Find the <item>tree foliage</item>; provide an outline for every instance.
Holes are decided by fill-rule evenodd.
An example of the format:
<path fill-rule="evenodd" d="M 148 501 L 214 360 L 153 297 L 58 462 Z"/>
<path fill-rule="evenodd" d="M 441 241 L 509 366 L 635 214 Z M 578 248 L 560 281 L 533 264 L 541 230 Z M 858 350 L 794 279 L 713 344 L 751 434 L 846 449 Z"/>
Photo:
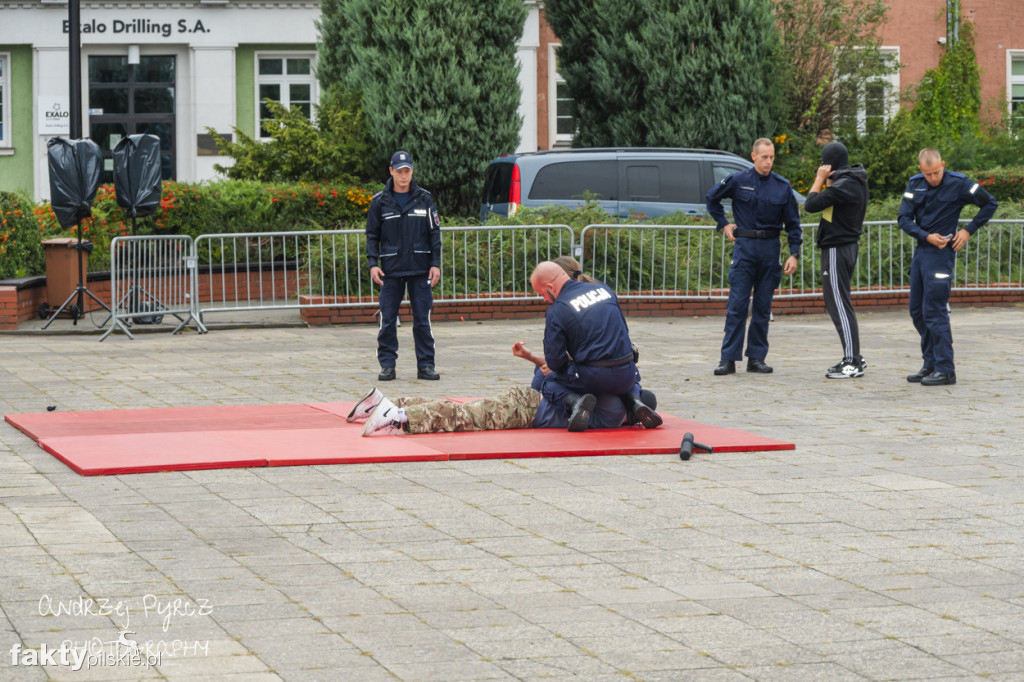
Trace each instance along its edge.
<path fill-rule="evenodd" d="M 947 39 L 946 50 L 936 68 L 928 70 L 916 88 L 913 115 L 935 139 L 957 142 L 964 136 L 975 137 L 981 133 L 980 120 L 981 102 L 980 71 L 977 63 L 974 46 L 975 35 L 973 22 L 965 21 L 959 24 L 958 35 L 955 40 Z"/>
<path fill-rule="evenodd" d="M 315 122 L 310 122 L 298 108 L 290 110 L 274 100 L 267 100 L 266 105 L 274 116 L 270 123 L 271 139 L 268 143 L 257 140 L 234 128 L 237 141 L 229 141 L 208 127 L 220 154 L 231 157 L 235 163 L 229 166 L 215 165 L 214 169 L 232 179 L 272 182 L 308 181 L 353 184 L 372 175 L 368 160 L 370 143 L 363 115 L 356 98 L 346 94 L 331 94 L 316 110 Z"/>
<path fill-rule="evenodd" d="M 886 19 L 887 3 L 882 0 L 775 0 L 775 18 L 782 38 L 782 84 L 785 106 L 782 126 L 792 133 L 805 133 L 815 136 L 834 130 L 845 98 L 856 97 L 858 89 L 893 72 L 899 65 L 887 61 L 880 52 L 881 43 L 880 30 Z M 853 86 L 844 88 L 844 83 Z"/>
<path fill-rule="evenodd" d="M 318 78 L 325 89 L 359 89 L 373 145 L 372 155 L 377 166 L 383 170 L 395 149 L 409 150 L 415 160 L 417 181 L 430 190 L 441 211 L 475 215 L 479 208 L 479 191 L 487 162 L 518 147 L 520 126 L 517 46 L 528 11 L 520 0 L 321 0 Z"/>
<path fill-rule="evenodd" d="M 754 139 L 774 132 L 780 103 L 776 83 L 779 47 L 770 0 L 723 0 L 711 3 L 699 0 L 666 3 L 655 0 L 547 0 L 546 17 L 562 43 L 558 51 L 560 75 L 565 79 L 576 129 L 574 146 L 687 146 L 720 148 L 746 153 Z"/>

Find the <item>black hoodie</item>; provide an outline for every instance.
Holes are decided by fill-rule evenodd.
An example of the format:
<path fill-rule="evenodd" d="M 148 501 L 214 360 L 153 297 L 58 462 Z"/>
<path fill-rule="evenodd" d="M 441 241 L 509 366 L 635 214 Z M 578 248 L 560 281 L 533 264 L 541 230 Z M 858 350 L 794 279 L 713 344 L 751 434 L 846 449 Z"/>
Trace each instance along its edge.
<path fill-rule="evenodd" d="M 819 192 L 808 194 L 804 208 L 808 213 L 823 212 L 815 239 L 819 248 L 835 247 L 858 242 L 862 230 L 868 199 L 867 172 L 861 164 L 849 165 L 845 146 L 837 142 L 826 145 L 822 152 L 823 163 L 831 164 L 833 168 L 828 187 Z"/>

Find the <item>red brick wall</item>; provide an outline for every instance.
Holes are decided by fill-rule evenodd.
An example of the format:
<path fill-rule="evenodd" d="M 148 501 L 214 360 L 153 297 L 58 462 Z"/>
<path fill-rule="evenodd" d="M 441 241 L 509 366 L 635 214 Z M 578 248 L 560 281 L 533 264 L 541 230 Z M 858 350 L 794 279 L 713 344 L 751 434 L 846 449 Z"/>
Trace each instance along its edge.
<path fill-rule="evenodd" d="M 548 305 L 541 301 L 435 302 L 431 315 L 433 321 L 467 321 L 529 319 L 543 318 Z M 620 299 L 626 316 L 636 317 L 724 315 L 726 303 L 724 299 L 679 300 L 652 298 Z M 40 304 L 46 301 L 46 286 L 41 284 L 19 290 L 14 286 L 0 286 L 0 330 L 16 330 L 20 324 L 37 317 Z M 358 306 L 301 307 L 301 320 L 311 325 L 376 323 L 377 299 L 365 296 Z M 1024 303 L 1024 292 L 1000 291 L 995 287 L 979 287 L 966 291 L 954 291 L 950 304 L 959 307 L 1011 306 Z M 853 303 L 856 310 L 905 310 L 908 303 L 908 294 L 881 292 L 854 296 Z M 772 305 L 774 314 L 825 313 L 822 298 L 791 298 L 777 297 Z M 211 290 L 219 297 L 222 290 L 219 277 L 203 275 L 200 290 L 206 292 L 202 300 L 209 301 Z M 110 301 L 110 283 L 104 279 L 88 282 L 88 289 L 104 301 Z M 400 319 L 411 322 L 411 311 L 406 303 L 400 310 Z M 234 297 L 235 281 L 223 283 L 229 299 Z M 300 303 L 321 302 L 323 297 L 300 296 Z M 86 311 L 98 310 L 99 306 L 86 296 Z M 269 291 L 272 273 L 266 273 L 263 283 L 264 290 Z M 284 282 L 278 273 L 277 285 L 280 292 Z M 254 280 L 251 284 L 255 291 L 259 283 Z M 239 296 L 245 292 L 239 286 Z"/>
<path fill-rule="evenodd" d="M 542 150 L 551 149 L 550 139 L 549 82 L 549 46 L 553 43 L 558 44 L 559 40 L 545 19 L 543 7 L 539 13 L 539 46 L 537 52 L 537 149 Z"/>
<path fill-rule="evenodd" d="M 247 277 L 243 275 L 236 278 L 231 272 L 222 276 L 217 273 L 200 273 L 198 280 L 199 302 L 245 299 L 251 294 L 257 298 L 261 289 L 265 298 L 269 298 L 272 291 L 280 296 L 287 292 L 293 292 L 297 286 L 302 287 L 307 283 L 304 275 L 296 284 L 294 272 L 278 272 L 252 273 Z M 48 302 L 45 280 L 41 279 L 36 283 L 20 290 L 15 286 L 0 286 L 0 330 L 16 330 L 20 324 L 38 317 L 40 304 L 47 303 L 50 307 L 50 314 L 64 301 Z M 89 291 L 109 305 L 111 299 L 111 288 L 109 279 L 89 279 L 86 285 Z M 84 302 L 85 313 L 102 309 L 94 300 L 85 295 Z M 70 318 L 70 314 L 61 316 Z"/>
<path fill-rule="evenodd" d="M 981 69 L 981 80 L 983 109 L 990 102 L 997 101 L 1003 112 L 1006 107 L 1006 51 L 1024 49 L 1024 13 L 1021 0 L 960 0 L 963 17 L 975 24 L 976 37 L 975 48 L 978 65 Z M 900 75 L 901 88 L 918 83 L 926 71 L 937 66 L 944 49 L 937 41 L 946 35 L 946 0 L 889 0 L 888 21 L 881 30 L 883 46 L 900 46 L 900 60 L 904 65 Z"/>
<path fill-rule="evenodd" d="M 435 303 L 431 313 L 431 321 L 466 321 L 542 318 L 548 306 L 541 301 L 496 302 Z M 692 316 L 725 315 L 726 300 L 641 299 L 620 299 L 621 306 L 628 317 Z M 309 325 L 376 323 L 377 302 L 373 301 L 354 307 L 301 308 L 301 319 Z M 958 307 L 1010 306 L 1024 302 L 1024 292 L 997 291 L 993 288 L 979 288 L 975 290 L 953 293 L 951 304 Z M 908 293 L 878 293 L 854 296 L 853 303 L 856 310 L 906 310 L 908 303 Z M 775 298 L 772 312 L 779 314 L 825 313 L 824 303 L 820 297 L 810 298 Z M 411 321 L 411 309 L 405 304 L 401 307 L 399 317 L 404 322 Z M 302 296 L 300 302 L 320 301 L 319 297 Z"/>

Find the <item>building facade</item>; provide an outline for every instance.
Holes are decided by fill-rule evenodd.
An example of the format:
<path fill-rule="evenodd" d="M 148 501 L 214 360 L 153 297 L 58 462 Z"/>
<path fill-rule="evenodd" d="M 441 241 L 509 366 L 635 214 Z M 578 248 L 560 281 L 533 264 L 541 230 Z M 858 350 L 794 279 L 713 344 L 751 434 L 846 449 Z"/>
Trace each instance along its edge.
<path fill-rule="evenodd" d="M 898 110 L 902 90 L 919 82 L 927 70 L 937 66 L 945 46 L 947 0 L 888 0 L 887 23 L 881 28 L 882 56 L 901 64 L 901 68 L 882 82 L 853 84 L 846 91 L 849 100 L 840 106 L 841 115 L 855 117 L 862 129 L 886 120 Z M 975 51 L 981 74 L 981 92 L 984 117 L 995 123 L 1005 113 L 1015 111 L 1024 114 L 1024 0 L 959 0 L 961 19 L 974 23 L 976 36 Z M 538 121 L 537 150 L 571 145 L 572 125 L 568 113 L 568 100 L 561 92 L 555 54 L 559 41 L 544 20 L 541 7 L 539 33 L 537 91 Z"/>
<path fill-rule="evenodd" d="M 984 115 L 991 118 L 1013 109 L 1024 112 L 1024 3 L 1019 0 L 959 0 L 962 18 L 974 24 L 976 58 L 981 71 L 981 92 Z M 896 54 L 903 65 L 898 76 L 898 85 L 905 87 L 918 83 L 927 70 L 938 66 L 946 41 L 946 0 L 889 0 L 888 21 L 882 29 L 882 40 L 887 49 Z"/>
<path fill-rule="evenodd" d="M 310 110 L 320 95 L 315 75 L 318 2 L 307 0 L 171 0 L 144 2 L 82 0 L 80 9 L 83 134 L 96 140 L 107 156 L 105 181 L 112 170 L 110 151 L 123 136 L 147 131 L 161 137 L 163 177 L 189 182 L 215 178 L 214 165 L 228 160 L 218 154 L 207 129 L 229 137 L 234 128 L 258 138 L 266 113 L 260 103 L 265 97 Z M 21 190 L 37 198 L 49 197 L 46 141 L 56 135 L 69 135 L 69 48 L 67 0 L 0 0 L 0 190 Z M 519 48 L 522 131 L 518 152 L 571 145 L 573 126 L 556 56 L 558 40 L 544 19 L 541 0 L 523 0 L 529 11 Z M 976 25 L 978 62 L 982 68 L 982 98 L 998 112 L 1015 106 L 1024 112 L 1024 3 L 1019 0 L 961 0 L 962 13 Z M 888 82 L 890 93 L 918 82 L 926 70 L 938 64 L 945 35 L 945 0 L 890 0 L 889 20 L 882 33 L 886 53 L 904 65 Z M 882 106 L 866 87 L 852 104 L 861 117 L 889 116 L 897 102 L 891 97 Z"/>
<path fill-rule="evenodd" d="M 80 5 L 82 109 L 83 136 L 95 139 L 105 154 L 104 182 L 112 178 L 111 150 L 123 136 L 146 132 L 160 136 L 163 177 L 192 183 L 217 177 L 213 165 L 229 161 L 218 153 L 208 130 L 230 137 L 234 128 L 254 137 L 261 137 L 261 121 L 268 115 L 260 103 L 266 98 L 310 110 L 320 95 L 315 72 L 319 2 L 304 0 L 199 0 L 140 2 L 82 0 Z M 49 198 L 47 142 L 51 137 L 70 135 L 68 3 L 63 0 L 0 0 L 0 190 L 19 190 L 37 198 Z M 539 4 L 526 2 L 530 11 L 519 49 L 523 128 L 524 149 L 531 149 L 537 136 L 537 56 L 539 45 Z"/>

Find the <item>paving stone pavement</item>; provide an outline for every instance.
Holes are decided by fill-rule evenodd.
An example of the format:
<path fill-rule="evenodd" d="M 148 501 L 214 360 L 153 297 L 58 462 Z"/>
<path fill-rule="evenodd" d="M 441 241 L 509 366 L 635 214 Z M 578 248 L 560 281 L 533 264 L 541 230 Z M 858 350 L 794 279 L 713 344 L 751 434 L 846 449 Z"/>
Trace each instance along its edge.
<path fill-rule="evenodd" d="M 860 314 L 867 373 L 860 379 L 827 381 L 823 370 L 839 359 L 839 339 L 824 315 L 779 316 L 771 327 L 771 374 L 715 377 L 722 318 L 632 319 L 645 383 L 658 394 L 662 410 L 682 417 L 794 441 L 795 452 L 697 454 L 687 463 L 673 455 L 468 461 L 215 470 L 81 478 L 5 422 L 0 429 L 0 680 L 626 680 L 1024 680 L 1024 505 L 1020 345 L 1024 332 L 1023 308 L 953 310 L 959 384 L 928 389 L 903 379 L 920 366 L 917 337 L 905 312 Z M 0 411 L 7 413 L 171 406 L 290 403 L 355 399 L 376 382 L 375 327 L 215 329 L 209 333 L 115 335 L 102 343 L 59 320 L 49 333 L 0 334 Z M 389 395 L 485 395 L 530 378 L 530 366 L 510 356 L 515 338 L 539 349 L 543 321 L 470 321 L 435 325 L 441 382 L 416 381 L 410 326 L 400 328 L 399 380 L 382 386 Z M 76 673 L 72 654 L 88 651 Z"/>

